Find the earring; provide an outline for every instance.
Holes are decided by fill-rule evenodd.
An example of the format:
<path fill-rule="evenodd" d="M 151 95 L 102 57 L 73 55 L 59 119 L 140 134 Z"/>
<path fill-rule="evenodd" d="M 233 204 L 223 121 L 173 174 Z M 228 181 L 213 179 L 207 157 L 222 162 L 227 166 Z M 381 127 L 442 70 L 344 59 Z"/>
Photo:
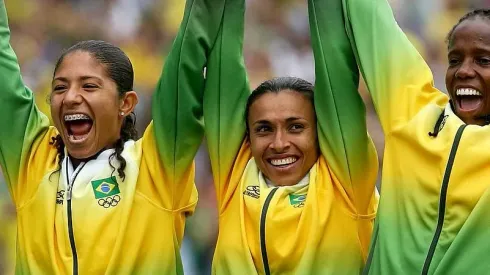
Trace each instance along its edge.
<path fill-rule="evenodd" d="M 124 112 L 120 112 L 120 116 L 124 116 Z"/>

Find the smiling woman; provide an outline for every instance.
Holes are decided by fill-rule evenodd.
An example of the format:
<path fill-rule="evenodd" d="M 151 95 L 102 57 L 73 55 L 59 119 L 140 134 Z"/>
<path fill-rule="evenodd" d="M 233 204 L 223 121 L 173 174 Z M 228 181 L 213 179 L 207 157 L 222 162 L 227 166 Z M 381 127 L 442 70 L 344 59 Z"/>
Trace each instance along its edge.
<path fill-rule="evenodd" d="M 202 140 L 203 128 L 200 119 L 192 115 L 202 113 L 195 103 L 204 89 L 203 67 L 207 61 L 206 55 L 218 34 L 224 1 L 188 0 L 182 24 L 165 64 L 165 68 L 153 97 L 152 120 L 141 139 L 136 140 L 135 119 L 132 112 L 139 99 L 133 89 L 133 70 L 130 60 L 118 47 L 102 41 L 85 41 L 78 43 L 62 54 L 54 70 L 50 100 L 54 127 L 49 125 L 48 118 L 35 107 L 32 91 L 24 85 L 16 56 L 9 43 L 10 35 L 4 1 L 0 0 L 0 108 L 3 118 L 0 122 L 0 163 L 17 211 L 17 251 L 16 274 L 183 274 L 179 250 L 183 236 L 186 217 L 193 213 L 197 200 L 194 176 L 193 158 Z"/>
<path fill-rule="evenodd" d="M 260 170 L 264 175 L 266 179 L 278 186 L 289 186 L 298 183 L 308 172 L 317 160 L 319 155 L 319 151 L 316 127 L 316 117 L 313 100 L 313 84 L 301 79 L 292 77 L 282 77 L 266 81 L 254 90 L 248 99 L 244 118 L 246 122 L 247 132 L 252 154 Z"/>
<path fill-rule="evenodd" d="M 138 101 L 137 95 L 133 90 L 133 70 L 129 59 L 120 49 L 108 43 L 101 41 L 83 41 L 69 48 L 59 59 L 55 67 L 52 85 L 51 102 L 51 113 L 55 126 L 61 133 L 55 138 L 60 156 L 59 160 L 63 160 L 65 145 L 75 168 L 80 162 L 94 156 L 103 149 L 116 148 L 114 154 L 122 164 L 118 172 L 120 177 L 124 178 L 125 159 L 120 156 L 125 142 L 131 139 L 136 139 L 136 132 L 132 112 Z"/>
<path fill-rule="evenodd" d="M 213 260 L 213 274 L 360 274 L 365 262 L 377 204 L 375 185 L 378 165 L 376 152 L 366 129 L 365 109 L 357 88 L 359 78 L 357 72 L 348 66 L 327 66 L 324 59 L 327 54 L 336 64 L 343 60 L 355 65 L 355 59 L 337 60 L 337 49 L 320 40 L 313 23 L 312 32 L 316 71 L 316 86 L 296 77 L 282 77 L 265 81 L 250 94 L 243 58 L 243 43 L 245 0 L 226 1 L 222 29 L 210 54 L 206 75 L 206 86 L 203 98 L 205 130 L 216 188 L 219 214 L 219 234 Z M 346 102 L 356 102 L 356 107 L 346 109 L 342 106 Z M 342 96 L 333 97 L 332 93 L 334 89 L 342 91 Z M 330 9 L 340 9 L 339 5 Z M 349 40 L 341 40 L 348 45 Z"/>
<path fill-rule="evenodd" d="M 483 126 L 490 123 L 490 31 L 488 27 L 490 26 L 490 11 L 486 10 L 476 10 L 463 17 L 457 25 L 455 25 L 448 35 L 448 67 L 446 75 L 446 83 L 448 92 L 452 100 L 454 111 L 465 123 Z"/>
<path fill-rule="evenodd" d="M 358 64 L 349 64 L 352 70 L 359 67 L 362 72 L 381 122 L 385 136 L 385 147 L 380 207 L 365 274 L 487 274 L 490 266 L 482 263 L 481 255 L 489 255 L 490 201 L 490 108 L 490 10 L 476 10 L 465 15 L 455 26 L 448 36 L 448 67 L 446 77 L 446 86 L 450 97 L 433 87 L 434 80 L 429 67 L 397 24 L 387 0 L 309 0 L 317 5 L 317 11 L 322 12 L 331 20 L 322 28 L 331 28 L 337 31 L 325 31 L 323 39 L 331 42 L 339 49 L 338 54 L 344 58 L 357 58 Z M 345 101 L 345 109 L 357 106 L 356 102 Z M 340 66 L 343 64 L 327 59 L 331 66 Z M 342 6 L 337 9 L 329 8 L 336 2 Z M 352 44 L 336 43 L 342 40 L 350 40 Z M 341 90 L 333 90 L 335 96 L 341 96 Z"/>

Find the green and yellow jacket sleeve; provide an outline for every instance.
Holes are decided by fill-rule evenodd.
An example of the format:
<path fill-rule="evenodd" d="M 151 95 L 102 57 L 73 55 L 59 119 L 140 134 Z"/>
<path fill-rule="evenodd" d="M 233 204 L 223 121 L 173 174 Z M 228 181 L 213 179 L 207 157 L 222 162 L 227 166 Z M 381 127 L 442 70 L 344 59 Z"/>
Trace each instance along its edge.
<path fill-rule="evenodd" d="M 357 57 L 359 66 L 367 85 L 380 119 L 385 135 L 387 135 L 393 130 L 404 125 L 421 109 L 429 103 L 435 103 L 443 108 L 448 99 L 445 95 L 433 87 L 433 76 L 428 66 L 395 21 L 392 10 L 386 0 L 342 0 L 343 12 L 345 19 L 345 25 L 341 22 L 332 22 L 331 28 L 338 29 L 345 28 L 350 39 L 352 46 Z M 340 32 L 336 32 L 328 38 L 334 43 L 344 35 Z M 334 10 L 329 10 L 328 15 L 333 15 L 340 11 Z"/>
<path fill-rule="evenodd" d="M 153 121 L 151 125 L 158 147 L 159 156 L 155 156 L 155 159 L 160 160 L 164 170 L 163 176 L 171 185 L 171 192 L 161 190 L 160 194 L 164 194 L 163 202 L 173 201 L 169 207 L 176 209 L 186 206 L 188 196 L 194 186 L 186 183 L 193 182 L 194 176 L 193 159 L 203 138 L 202 112 L 202 100 L 204 88 L 204 68 L 207 62 L 207 58 L 216 39 L 220 25 L 225 1 L 207 0 L 187 0 L 183 20 L 170 52 L 166 60 L 162 74 L 155 93 L 154 92 L 152 111 Z M 157 186 L 156 188 L 168 189 L 168 186 Z M 148 154 L 149 159 L 154 157 Z M 155 165 L 156 169 L 161 165 Z M 147 138 L 151 139 L 153 135 Z"/>
<path fill-rule="evenodd" d="M 27 169 L 27 164 L 30 152 L 33 150 L 35 140 L 42 134 L 45 133 L 49 125 L 47 117 L 39 111 L 35 105 L 32 91 L 26 87 L 22 79 L 20 70 L 17 58 L 10 44 L 10 33 L 4 0 L 0 0 L 0 108 L 2 116 L 0 120 L 0 163 L 10 191 L 14 201 L 18 207 L 22 204 L 24 199 L 29 198 L 34 191 L 34 184 L 31 189 L 29 183 L 18 185 L 19 179 L 23 175 L 22 171 Z"/>
<path fill-rule="evenodd" d="M 350 43 L 343 28 L 337 27 L 343 25 L 343 16 L 339 11 L 342 7 L 342 3 L 337 0 L 309 0 L 309 15 L 312 44 L 315 60 L 315 89 L 314 96 L 318 125 L 318 136 L 321 150 L 333 172 L 343 186 L 350 200 L 354 204 L 356 213 L 360 215 L 372 214 L 374 199 L 374 190 L 378 169 L 378 160 L 374 145 L 367 131 L 365 106 L 357 90 L 359 82 L 359 75 L 356 63 L 355 57 L 350 49 Z"/>
<path fill-rule="evenodd" d="M 220 211 L 223 211 L 222 207 L 232 196 L 239 183 L 241 175 L 235 174 L 233 172 L 243 171 L 250 157 L 246 142 L 244 142 L 246 126 L 243 116 L 250 90 L 243 58 L 243 44 L 245 0 L 226 0 L 222 26 L 215 44 L 209 58 L 206 75 L 206 85 L 204 97 L 204 115 L 206 136 L 213 172 L 214 181 L 216 188 L 218 202 Z"/>

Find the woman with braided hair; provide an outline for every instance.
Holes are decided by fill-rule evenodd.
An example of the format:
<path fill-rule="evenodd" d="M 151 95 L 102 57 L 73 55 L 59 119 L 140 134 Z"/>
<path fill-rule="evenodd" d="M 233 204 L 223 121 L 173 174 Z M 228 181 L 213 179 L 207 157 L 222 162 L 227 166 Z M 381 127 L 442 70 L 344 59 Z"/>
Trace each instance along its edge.
<path fill-rule="evenodd" d="M 490 51 L 490 10 L 475 10 L 462 17 L 447 36 L 448 66 L 446 76 L 446 85 L 448 96 L 434 87 L 432 74 L 428 66 L 398 26 L 388 2 L 383 0 L 309 0 L 312 13 L 317 14 L 317 25 L 321 39 L 332 43 L 344 58 L 357 58 L 357 62 L 366 82 L 385 134 L 385 145 L 380 206 L 365 274 L 488 274 L 490 264 L 481 256 L 490 254 L 489 230 L 490 226 L 490 150 Z M 344 66 L 348 63 L 331 62 L 326 60 L 332 66 Z M 345 108 L 355 107 L 355 102 L 346 102 Z M 333 90 L 334 95 L 341 96 L 343 90 Z M 351 41 L 346 44 L 336 43 L 345 40 Z M 352 69 L 357 68 L 356 64 L 350 64 Z"/>
<path fill-rule="evenodd" d="M 153 99 L 152 120 L 141 139 L 136 140 L 135 119 L 132 112 L 139 99 L 133 89 L 133 70 L 130 60 L 119 48 L 102 41 L 82 41 L 67 50 L 60 58 L 54 70 L 50 103 L 54 127 L 50 126 L 47 117 L 35 107 L 32 91 L 23 83 L 17 59 L 9 43 L 10 35 L 4 1 L 0 0 L 0 108 L 2 115 L 0 137 L 0 163 L 16 208 L 18 224 L 16 274 L 183 274 L 179 251 L 184 229 L 185 217 L 193 213 L 197 200 L 197 193 L 193 182 L 194 178 L 193 158 L 202 140 L 203 131 L 201 122 L 192 115 L 202 113 L 195 103 L 204 86 L 203 68 L 210 48 L 218 33 L 223 7 L 220 1 L 188 0 L 183 21 L 168 58 Z M 179 97 L 174 96 L 173 91 L 179 91 Z"/>

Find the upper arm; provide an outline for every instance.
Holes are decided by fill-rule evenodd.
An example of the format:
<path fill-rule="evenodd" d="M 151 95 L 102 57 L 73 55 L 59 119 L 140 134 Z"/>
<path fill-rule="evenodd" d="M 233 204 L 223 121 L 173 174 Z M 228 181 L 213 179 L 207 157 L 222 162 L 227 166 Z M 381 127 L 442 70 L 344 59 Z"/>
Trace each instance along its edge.
<path fill-rule="evenodd" d="M 343 14 L 346 19 L 345 27 L 358 60 L 359 66 L 371 95 L 383 128 L 386 134 L 395 128 L 405 123 L 415 115 L 421 108 L 430 103 L 435 103 L 442 106 L 447 102 L 447 98 L 444 94 L 433 87 L 433 77 L 430 69 L 422 57 L 408 39 L 396 22 L 387 0 L 342 0 L 343 6 Z"/>
<path fill-rule="evenodd" d="M 365 106 L 358 91 L 359 75 L 354 54 L 351 49 L 349 40 L 343 28 L 343 18 L 340 12 L 341 6 L 341 0 L 309 0 L 309 11 L 310 27 L 315 63 L 315 83 L 314 100 L 318 123 L 318 137 L 321 150 L 331 168 L 349 196 L 355 202 L 357 210 L 365 215 L 373 195 L 378 169 L 378 160 L 374 145 L 367 131 Z"/>
<path fill-rule="evenodd" d="M 159 157 L 162 167 L 170 185 L 175 203 L 182 200 L 179 195 L 189 185 L 193 184 L 193 176 L 189 177 L 195 155 L 202 141 L 204 132 L 202 119 L 203 111 L 203 106 L 204 79 L 203 70 L 206 65 L 208 56 L 215 41 L 221 23 L 224 0 L 187 0 L 183 19 L 179 30 L 165 63 L 164 68 L 152 100 L 152 115 L 153 121 L 150 128 L 156 143 Z M 178 202 L 172 207 L 179 207 Z"/>
<path fill-rule="evenodd" d="M 21 195 L 23 186 L 18 184 L 20 168 L 28 159 L 28 155 L 34 142 L 41 134 L 47 130 L 49 122 L 46 116 L 39 111 L 35 105 L 32 91 L 26 87 L 22 79 L 20 69 L 17 58 L 10 44 L 10 33 L 4 1 L 0 1 L 0 108 L 2 116 L 0 120 L 0 162 L 9 188 L 16 203 Z"/>
<path fill-rule="evenodd" d="M 206 72 L 206 82 L 204 98 L 204 114 L 206 138 L 213 171 L 213 176 L 218 195 L 218 200 L 221 201 L 229 186 L 232 172 L 235 166 L 239 152 L 245 137 L 245 122 L 243 116 L 250 90 L 243 58 L 243 41 L 245 4 L 244 0 L 227 1 L 223 17 L 223 23 L 209 59 Z"/>

